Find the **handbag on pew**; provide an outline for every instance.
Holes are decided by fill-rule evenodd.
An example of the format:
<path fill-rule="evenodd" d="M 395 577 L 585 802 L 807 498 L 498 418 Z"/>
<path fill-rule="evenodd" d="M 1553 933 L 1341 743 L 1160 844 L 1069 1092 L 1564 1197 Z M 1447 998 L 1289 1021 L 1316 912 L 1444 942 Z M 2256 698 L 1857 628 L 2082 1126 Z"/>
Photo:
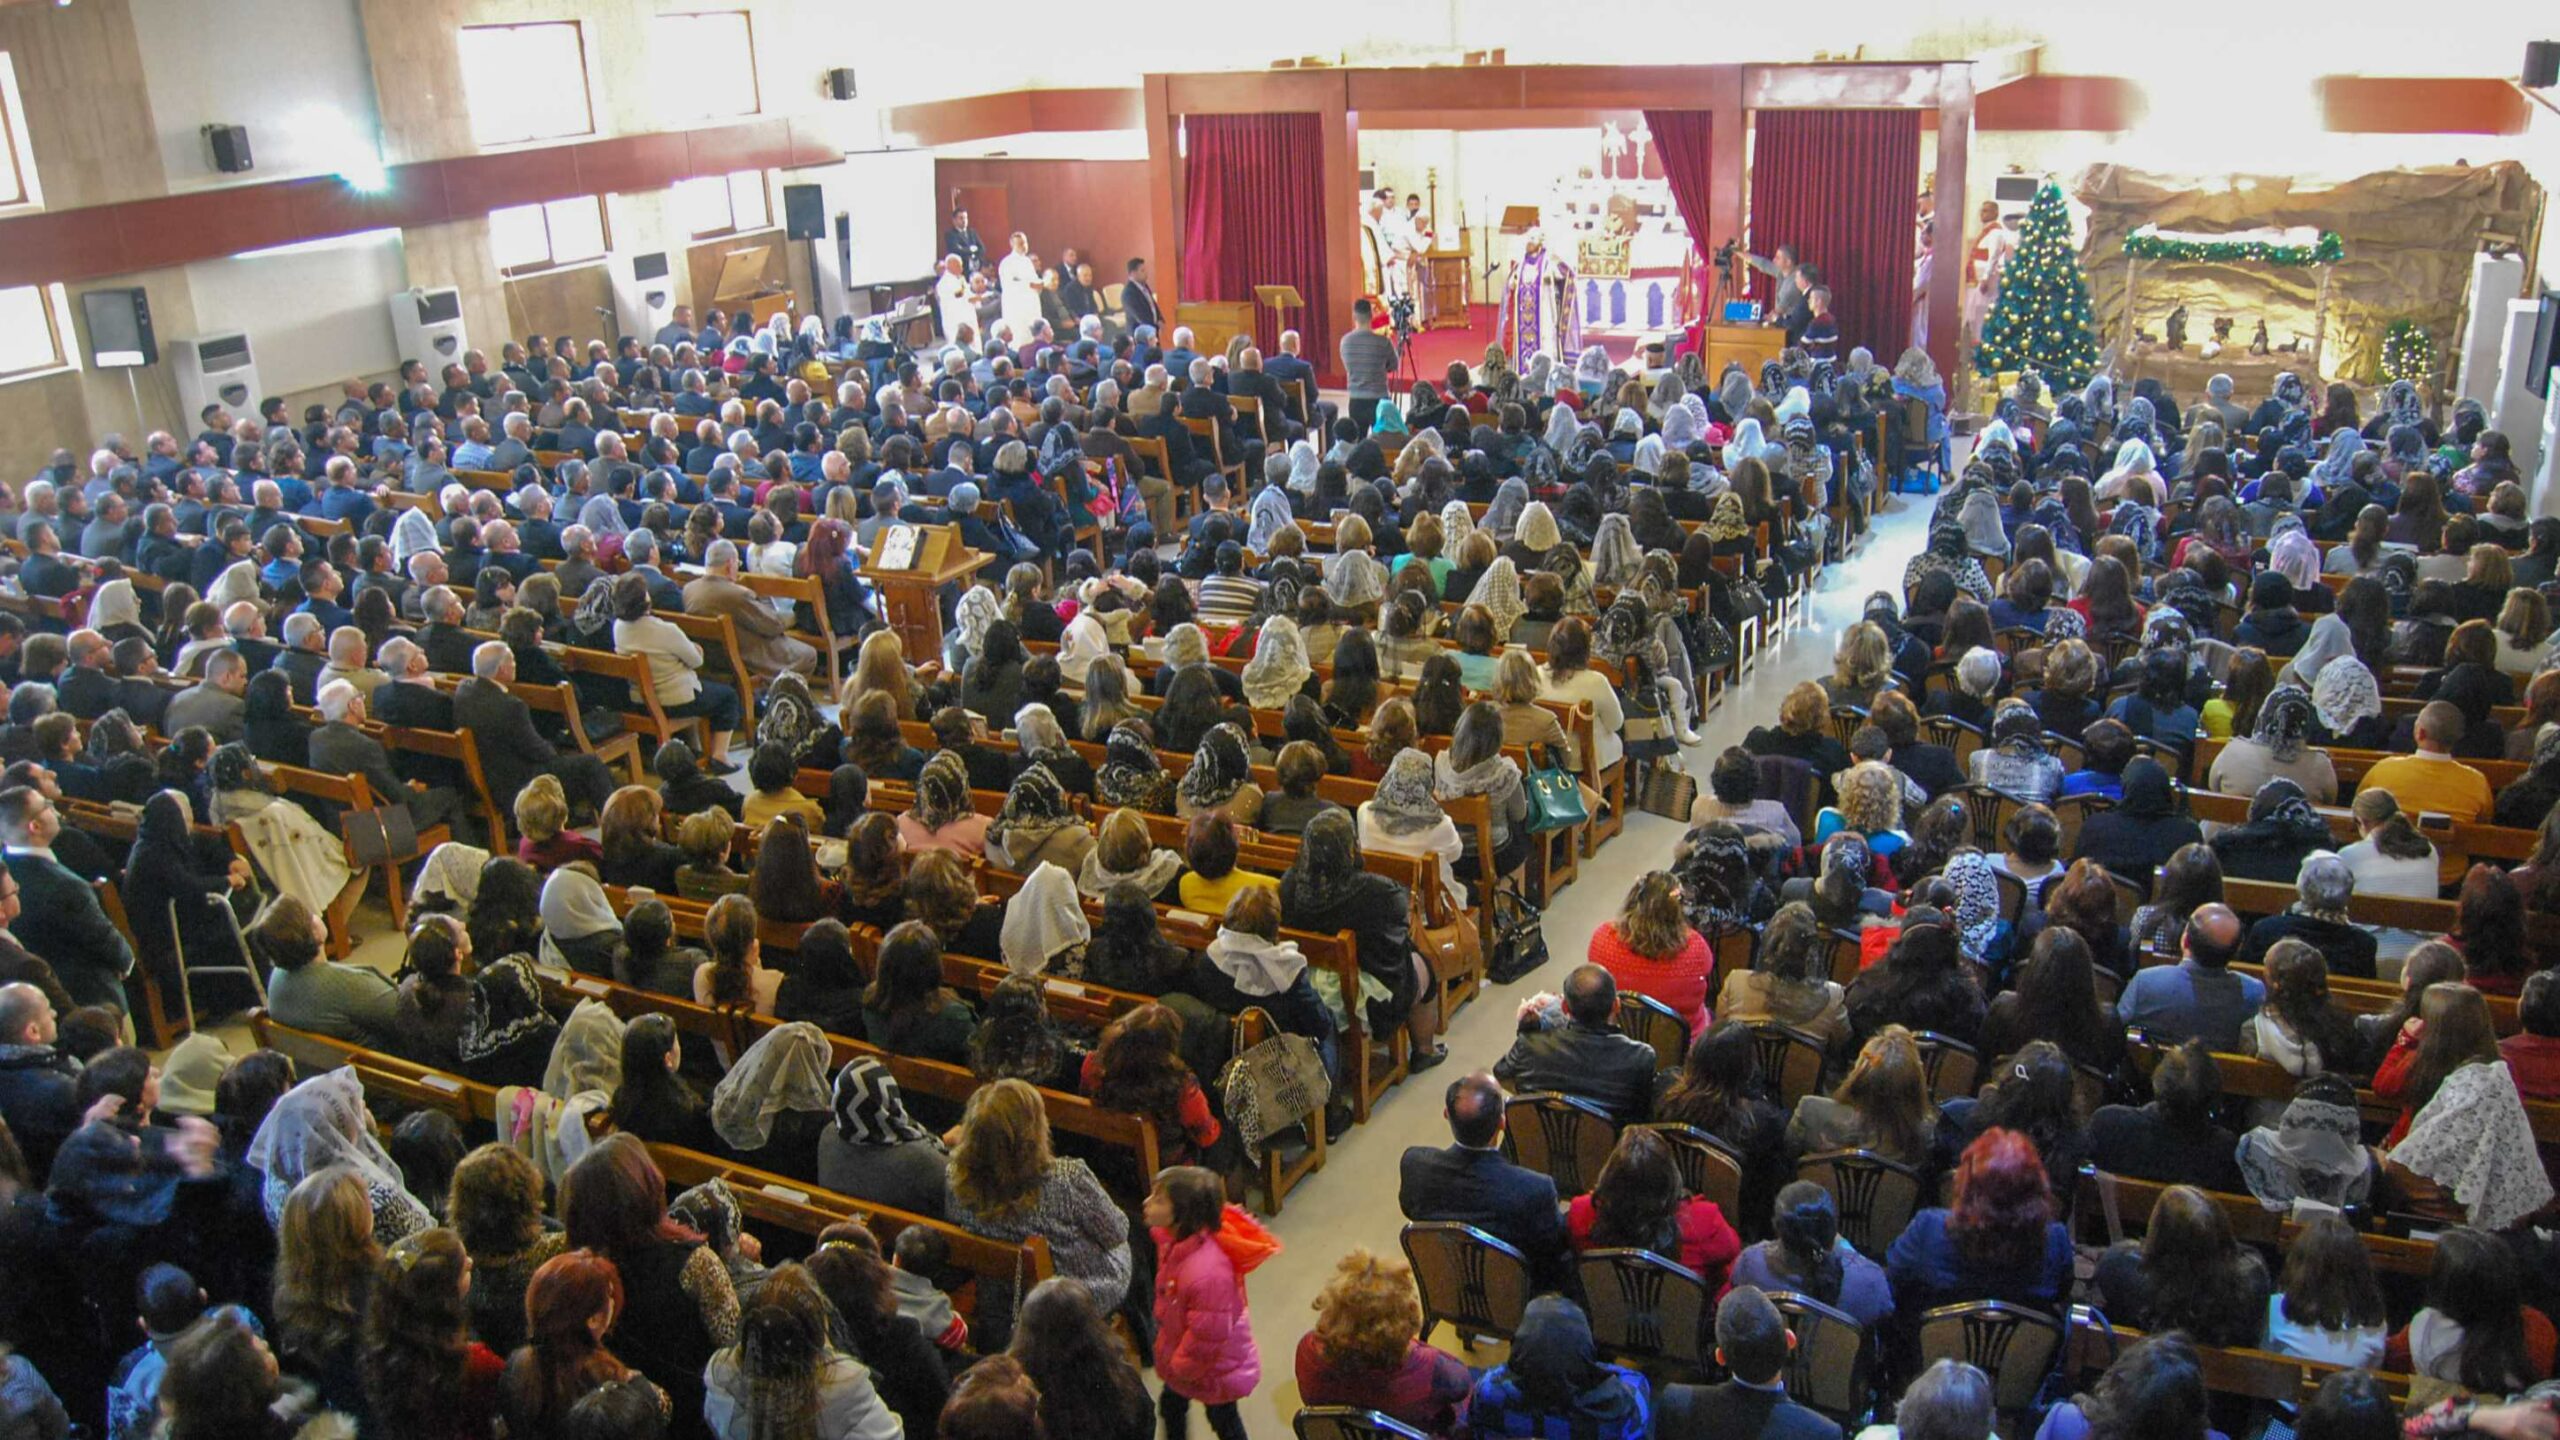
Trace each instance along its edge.
<path fill-rule="evenodd" d="M 418 833 L 411 810 L 405 803 L 397 803 L 370 810 L 349 810 L 341 817 L 341 828 L 351 866 L 361 870 L 388 863 L 403 864 L 420 856 Z"/>
<path fill-rule="evenodd" d="M 1578 775 L 1566 768 L 1552 745 L 1544 747 L 1538 763 L 1524 779 L 1529 812 L 1527 829 L 1534 834 L 1548 834 L 1588 823 L 1590 816 Z"/>
<path fill-rule="evenodd" d="M 1637 806 L 1647 813 L 1687 824 L 1697 797 L 1696 779 L 1669 763 L 1656 763 L 1648 769 Z"/>
<path fill-rule="evenodd" d="M 1409 931 L 1416 947 L 1424 957 L 1435 979 L 1445 985 L 1452 977 L 1468 973 L 1482 974 L 1485 965 L 1482 938 L 1471 914 L 1463 909 L 1455 909 L 1451 924 L 1437 925 L 1429 923 L 1417 898 L 1409 915 Z"/>

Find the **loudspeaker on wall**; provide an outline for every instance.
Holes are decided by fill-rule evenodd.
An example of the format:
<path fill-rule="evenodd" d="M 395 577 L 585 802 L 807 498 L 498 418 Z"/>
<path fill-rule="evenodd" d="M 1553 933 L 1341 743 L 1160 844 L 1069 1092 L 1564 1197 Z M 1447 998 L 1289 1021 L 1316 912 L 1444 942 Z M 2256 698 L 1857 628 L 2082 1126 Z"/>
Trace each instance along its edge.
<path fill-rule="evenodd" d="M 2530 88 L 2548 88 L 2560 82 L 2560 41 L 2540 40 L 2528 42 L 2521 80 L 2523 85 Z"/>
<path fill-rule="evenodd" d="M 238 125 L 210 124 L 203 127 L 216 169 L 224 173 L 242 173 L 253 168 L 252 152 L 246 128 Z"/>
<path fill-rule="evenodd" d="M 787 236 L 793 240 L 816 240 L 826 238 L 823 190 L 818 184 L 786 184 L 783 191 Z"/>
<path fill-rule="evenodd" d="M 857 96 L 855 71 L 848 67 L 827 70 L 825 77 L 825 89 L 828 97 L 837 100 L 850 100 Z"/>

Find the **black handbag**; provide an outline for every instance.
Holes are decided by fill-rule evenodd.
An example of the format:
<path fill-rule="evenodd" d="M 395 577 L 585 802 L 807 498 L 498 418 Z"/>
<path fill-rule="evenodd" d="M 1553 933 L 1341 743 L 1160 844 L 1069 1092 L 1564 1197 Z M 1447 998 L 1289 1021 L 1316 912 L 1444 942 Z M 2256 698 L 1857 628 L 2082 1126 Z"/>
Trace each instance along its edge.
<path fill-rule="evenodd" d="M 1514 890 L 1497 884 L 1492 899 L 1494 933 L 1487 961 L 1487 976 L 1492 982 L 1508 984 L 1545 965 L 1550 957 L 1538 911 Z"/>
<path fill-rule="evenodd" d="M 412 813 L 406 803 L 396 803 L 371 810 L 346 812 L 341 819 L 341 827 L 350 862 L 358 870 L 385 864 L 403 864 L 419 856 L 419 838 Z"/>

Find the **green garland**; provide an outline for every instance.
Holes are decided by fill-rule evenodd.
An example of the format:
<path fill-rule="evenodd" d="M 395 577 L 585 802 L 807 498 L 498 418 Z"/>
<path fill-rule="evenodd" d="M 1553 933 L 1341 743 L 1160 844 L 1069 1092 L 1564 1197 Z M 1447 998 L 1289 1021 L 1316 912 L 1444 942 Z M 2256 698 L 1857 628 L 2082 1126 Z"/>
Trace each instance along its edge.
<path fill-rule="evenodd" d="M 2148 260 L 2240 262 L 2296 267 L 2333 263 L 2344 257 L 2343 239 L 2336 232 L 2322 232 L 2311 247 L 2247 242 L 2174 240 L 2158 234 L 2129 233 L 2122 243 L 2122 253 L 2130 257 Z"/>
<path fill-rule="evenodd" d="M 2381 377 L 2385 382 L 2405 379 L 2420 382 L 2433 371 L 2436 362 L 2435 343 L 2431 334 L 2413 320 L 2401 319 L 2391 323 L 2382 344 L 2379 358 Z"/>

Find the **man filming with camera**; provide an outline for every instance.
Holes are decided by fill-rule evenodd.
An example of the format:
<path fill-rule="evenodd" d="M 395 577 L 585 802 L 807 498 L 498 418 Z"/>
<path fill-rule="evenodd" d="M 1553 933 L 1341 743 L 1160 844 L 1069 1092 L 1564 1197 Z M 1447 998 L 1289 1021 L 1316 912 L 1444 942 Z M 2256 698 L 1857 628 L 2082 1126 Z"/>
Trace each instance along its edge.
<path fill-rule="evenodd" d="M 1365 297 L 1354 303 L 1354 325 L 1339 341 L 1339 352 L 1347 382 L 1348 414 L 1364 434 L 1369 431 L 1380 403 L 1389 397 L 1389 378 L 1397 363 L 1396 344 L 1375 327 L 1376 314 L 1372 301 Z"/>

